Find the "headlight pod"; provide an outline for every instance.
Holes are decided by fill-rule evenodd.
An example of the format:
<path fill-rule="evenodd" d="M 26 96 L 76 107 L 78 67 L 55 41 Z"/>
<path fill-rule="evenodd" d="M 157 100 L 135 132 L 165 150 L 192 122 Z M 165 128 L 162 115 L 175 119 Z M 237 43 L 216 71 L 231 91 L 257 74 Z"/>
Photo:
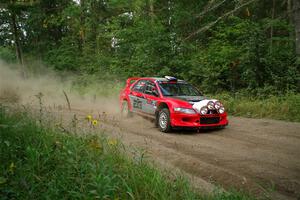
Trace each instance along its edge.
<path fill-rule="evenodd" d="M 222 105 L 218 110 L 219 113 L 222 114 L 225 112 L 225 109 Z"/>
<path fill-rule="evenodd" d="M 187 114 L 196 114 L 195 110 L 194 109 L 186 108 L 175 107 L 174 110 L 175 112 L 179 112 Z"/>
<path fill-rule="evenodd" d="M 200 114 L 203 115 L 207 114 L 208 112 L 208 107 L 205 106 L 200 109 Z"/>
<path fill-rule="evenodd" d="M 210 110 L 211 110 L 215 109 L 215 105 L 213 101 L 209 101 L 207 104 L 207 108 Z"/>
<path fill-rule="evenodd" d="M 222 102 L 216 101 L 214 106 L 216 107 L 214 108 L 218 110 L 220 107 L 224 106 L 220 103 Z"/>

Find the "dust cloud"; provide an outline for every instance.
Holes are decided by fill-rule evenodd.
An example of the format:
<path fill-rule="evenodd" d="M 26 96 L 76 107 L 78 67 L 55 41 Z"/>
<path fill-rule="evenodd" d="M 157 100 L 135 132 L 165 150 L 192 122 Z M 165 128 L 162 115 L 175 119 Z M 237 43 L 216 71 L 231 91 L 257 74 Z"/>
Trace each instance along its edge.
<path fill-rule="evenodd" d="M 70 103 L 71 109 L 76 109 L 90 111 L 105 112 L 115 114 L 119 112 L 118 99 L 117 95 L 107 97 L 101 96 L 96 92 L 90 92 L 80 95 L 72 86 L 76 77 L 72 76 L 64 76 L 63 78 L 59 76 L 54 72 L 47 69 L 43 69 L 43 73 L 39 73 L 39 75 L 31 75 L 25 78 L 22 77 L 19 66 L 7 64 L 1 61 L 0 62 L 0 103 L 19 104 L 24 105 L 37 106 L 39 102 L 38 96 L 40 96 L 44 107 L 55 107 L 68 108 L 68 104 L 64 92 L 66 93 Z M 101 88 L 102 87 L 106 87 L 99 84 L 96 86 L 104 90 L 108 90 L 112 88 Z"/>

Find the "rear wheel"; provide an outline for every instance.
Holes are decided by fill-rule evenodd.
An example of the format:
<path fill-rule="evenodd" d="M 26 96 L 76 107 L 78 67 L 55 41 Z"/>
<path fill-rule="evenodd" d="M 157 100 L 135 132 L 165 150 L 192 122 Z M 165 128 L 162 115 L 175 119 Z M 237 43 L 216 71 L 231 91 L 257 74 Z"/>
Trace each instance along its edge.
<path fill-rule="evenodd" d="M 171 128 L 170 117 L 170 113 L 168 109 L 167 108 L 163 108 L 165 109 L 160 110 L 158 114 L 158 118 L 157 123 L 158 121 L 158 126 L 161 131 L 166 133 L 171 131 L 172 127 Z"/>
<path fill-rule="evenodd" d="M 121 116 L 124 118 L 128 118 L 132 116 L 132 114 L 130 110 L 129 111 L 129 106 L 127 101 L 123 101 L 122 104 Z"/>

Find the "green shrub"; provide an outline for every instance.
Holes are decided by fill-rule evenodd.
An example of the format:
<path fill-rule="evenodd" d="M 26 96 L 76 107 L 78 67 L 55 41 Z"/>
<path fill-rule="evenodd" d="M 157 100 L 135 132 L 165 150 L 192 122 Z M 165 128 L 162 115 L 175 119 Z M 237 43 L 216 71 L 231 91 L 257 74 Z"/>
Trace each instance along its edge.
<path fill-rule="evenodd" d="M 241 116 L 257 118 L 266 118 L 284 120 L 291 121 L 300 122 L 300 94 L 288 93 L 284 95 L 280 95 L 274 96 L 275 95 L 268 96 L 264 96 L 266 97 L 260 96 L 253 97 L 243 94 L 236 94 L 235 96 L 224 93 L 216 96 L 221 100 L 224 104 L 229 114 L 236 116 Z"/>
<path fill-rule="evenodd" d="M 11 48 L 5 47 L 0 47 L 0 59 L 8 63 L 15 63 L 16 61 L 16 57 L 15 53 Z"/>

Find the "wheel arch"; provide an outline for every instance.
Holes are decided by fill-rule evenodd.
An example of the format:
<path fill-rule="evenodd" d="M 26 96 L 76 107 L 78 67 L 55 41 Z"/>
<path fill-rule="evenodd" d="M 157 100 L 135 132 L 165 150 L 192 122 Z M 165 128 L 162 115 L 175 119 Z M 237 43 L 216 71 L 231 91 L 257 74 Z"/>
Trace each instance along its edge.
<path fill-rule="evenodd" d="M 162 102 L 160 103 L 159 104 L 157 107 L 156 112 L 157 114 L 161 109 L 166 108 L 170 110 L 169 106 L 166 102 Z"/>
<path fill-rule="evenodd" d="M 120 106 L 121 110 L 123 107 L 123 103 L 124 101 L 127 102 L 128 105 L 130 110 L 131 110 L 131 106 L 129 98 L 125 97 L 123 97 L 120 102 Z"/>
<path fill-rule="evenodd" d="M 161 102 L 157 107 L 156 111 L 155 112 L 155 122 L 156 126 L 158 122 L 158 117 L 159 111 L 163 109 L 164 108 L 166 108 L 170 110 L 170 109 L 169 105 L 165 102 Z"/>

